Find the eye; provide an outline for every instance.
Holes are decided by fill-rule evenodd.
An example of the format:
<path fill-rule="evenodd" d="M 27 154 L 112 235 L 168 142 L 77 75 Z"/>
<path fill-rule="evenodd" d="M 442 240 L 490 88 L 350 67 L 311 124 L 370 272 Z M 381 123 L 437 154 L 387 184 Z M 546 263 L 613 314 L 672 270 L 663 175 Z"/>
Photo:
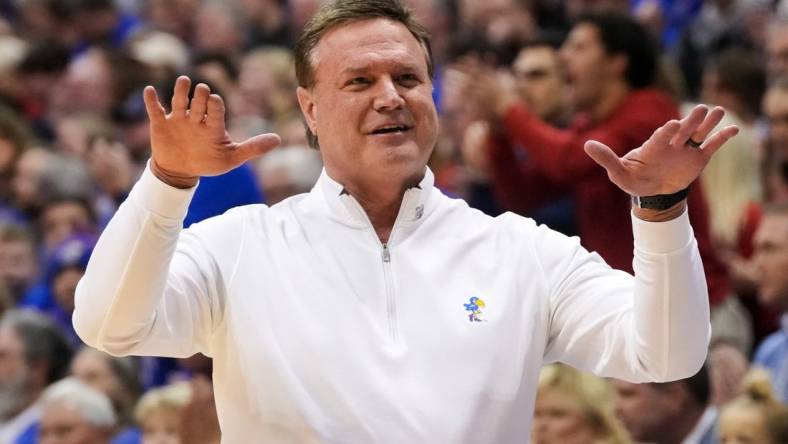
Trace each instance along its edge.
<path fill-rule="evenodd" d="M 421 82 L 418 76 L 414 74 L 404 74 L 397 77 L 397 83 L 403 86 L 408 87 L 414 87 L 420 84 Z"/>
<path fill-rule="evenodd" d="M 346 84 L 346 86 L 364 86 L 368 85 L 372 82 L 369 78 L 363 77 L 357 77 L 350 79 Z"/>

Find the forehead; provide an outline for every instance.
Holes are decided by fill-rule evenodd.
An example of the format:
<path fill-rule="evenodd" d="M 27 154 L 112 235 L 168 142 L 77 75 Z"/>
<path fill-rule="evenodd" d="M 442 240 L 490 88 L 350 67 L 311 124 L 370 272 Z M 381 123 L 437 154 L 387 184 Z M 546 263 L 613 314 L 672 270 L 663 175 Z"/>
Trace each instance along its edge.
<path fill-rule="evenodd" d="M 557 64 L 557 52 L 552 48 L 545 46 L 538 46 L 521 50 L 515 62 L 515 67 L 522 68 L 536 66 L 544 67 L 545 66 Z"/>
<path fill-rule="evenodd" d="M 41 422 L 43 426 L 47 425 L 52 426 L 58 424 L 81 425 L 85 422 L 80 415 L 61 401 L 50 405 L 47 407 L 42 416 Z"/>
<path fill-rule="evenodd" d="M 362 69 L 381 66 L 401 65 L 406 64 L 427 70 L 425 49 L 402 23 L 380 18 L 347 23 L 330 30 L 323 36 L 315 47 L 312 56 L 312 62 L 316 78 L 327 75 L 337 74 L 347 69 Z"/>
<path fill-rule="evenodd" d="M 592 23 L 582 22 L 573 27 L 567 39 L 567 42 L 590 44 L 601 44 L 601 41 L 598 27 Z"/>

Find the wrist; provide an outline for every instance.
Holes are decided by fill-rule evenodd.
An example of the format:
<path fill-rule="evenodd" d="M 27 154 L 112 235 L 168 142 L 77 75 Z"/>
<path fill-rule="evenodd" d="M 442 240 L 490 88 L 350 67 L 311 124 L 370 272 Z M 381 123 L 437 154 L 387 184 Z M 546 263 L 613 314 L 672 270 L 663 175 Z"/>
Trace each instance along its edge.
<path fill-rule="evenodd" d="M 667 221 L 679 217 L 684 211 L 686 207 L 686 200 L 689 193 L 689 187 L 672 194 L 648 196 L 632 196 L 631 199 L 635 216 L 643 220 L 655 222 Z"/>
<path fill-rule="evenodd" d="M 634 215 L 639 219 L 650 222 L 663 222 L 675 219 L 682 215 L 686 209 L 687 205 L 685 198 L 667 209 L 658 209 L 644 208 L 633 205 L 632 210 Z"/>
<path fill-rule="evenodd" d="M 184 176 L 171 173 L 160 167 L 153 157 L 150 163 L 151 172 L 160 180 L 166 184 L 178 189 L 187 189 L 196 186 L 199 180 L 199 176 Z"/>

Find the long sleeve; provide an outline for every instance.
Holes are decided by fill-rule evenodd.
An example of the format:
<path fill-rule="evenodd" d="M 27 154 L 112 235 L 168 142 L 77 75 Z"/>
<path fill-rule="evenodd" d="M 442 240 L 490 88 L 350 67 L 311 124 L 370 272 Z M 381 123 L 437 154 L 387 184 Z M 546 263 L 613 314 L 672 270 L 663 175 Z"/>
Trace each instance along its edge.
<path fill-rule="evenodd" d="M 705 358 L 710 337 L 708 296 L 702 265 L 686 212 L 673 221 L 655 223 L 643 221 L 632 216 L 635 244 L 634 279 L 625 272 L 611 270 L 595 253 L 589 253 L 574 240 L 562 238 L 546 231 L 536 247 L 543 249 L 561 245 L 560 253 L 547 254 L 543 267 L 551 287 L 549 336 L 545 356 L 546 361 L 560 361 L 600 375 L 638 382 L 684 379 L 698 371 Z"/>
<path fill-rule="evenodd" d="M 181 190 L 170 187 L 159 180 L 147 169 L 101 235 L 84 275 L 77 288 L 73 321 L 76 332 L 87 344 L 112 354 L 131 354 L 184 357 L 200 352 L 210 355 L 210 335 L 218 316 L 221 285 L 218 268 L 196 236 L 188 231 L 182 232 L 182 223 L 195 189 Z"/>
<path fill-rule="evenodd" d="M 584 152 L 583 147 L 586 141 L 592 139 L 608 145 L 619 157 L 642 144 L 659 126 L 671 118 L 678 118 L 678 110 L 669 97 L 651 90 L 643 90 L 630 93 L 613 113 L 604 120 L 587 129 L 581 129 L 585 126 L 579 120 L 569 129 L 558 129 L 541 120 L 521 105 L 514 105 L 505 113 L 503 121 L 508 137 L 527 153 L 529 160 L 535 163 L 544 174 L 556 183 L 572 186 L 587 178 L 600 175 L 600 167 Z"/>

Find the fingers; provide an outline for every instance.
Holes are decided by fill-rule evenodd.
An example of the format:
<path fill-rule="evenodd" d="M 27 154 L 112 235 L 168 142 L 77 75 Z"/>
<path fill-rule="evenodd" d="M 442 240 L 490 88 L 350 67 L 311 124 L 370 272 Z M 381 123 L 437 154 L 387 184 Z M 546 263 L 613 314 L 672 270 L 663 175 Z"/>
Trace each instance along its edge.
<path fill-rule="evenodd" d="M 174 92 L 171 103 L 172 107 L 172 116 L 185 117 L 189 101 L 189 92 L 191 81 L 188 76 L 181 76 L 177 78 L 174 89 Z"/>
<path fill-rule="evenodd" d="M 605 168 L 610 176 L 617 176 L 624 173 L 624 168 L 618 156 L 607 146 L 594 140 L 586 142 L 584 148 L 585 152 L 597 163 L 604 168 Z"/>
<path fill-rule="evenodd" d="M 724 116 L 725 112 L 722 107 L 714 107 L 708 114 L 692 135 L 692 139 L 697 142 L 703 143 L 712 131 L 720 122 Z"/>
<path fill-rule="evenodd" d="M 671 142 L 680 130 L 682 125 L 677 120 L 671 120 L 656 130 L 644 145 L 654 145 L 659 148 L 666 148 L 670 146 Z"/>
<path fill-rule="evenodd" d="M 201 83 L 196 86 L 193 98 L 191 100 L 189 114 L 189 120 L 193 123 L 199 123 L 204 120 L 207 109 L 207 104 L 210 93 L 210 89 L 205 83 Z"/>
<path fill-rule="evenodd" d="M 206 125 L 212 128 L 224 128 L 225 120 L 225 106 L 223 101 L 219 95 L 215 94 L 210 94 L 207 99 L 207 108 L 206 106 L 207 115 L 205 119 Z"/>
<path fill-rule="evenodd" d="M 694 108 L 685 118 L 680 121 L 680 129 L 671 140 L 670 146 L 681 147 L 696 133 L 699 126 L 703 124 L 704 120 L 707 116 L 708 112 L 708 107 L 701 105 Z M 702 141 L 703 137 L 699 139 L 692 139 L 698 141 Z"/>
<path fill-rule="evenodd" d="M 707 138 L 701 147 L 701 152 L 708 158 L 714 155 L 719 148 L 726 142 L 733 137 L 739 132 L 739 128 L 734 125 L 732 126 L 728 126 Z"/>
<path fill-rule="evenodd" d="M 143 97 L 147 113 L 151 122 L 159 122 L 165 119 L 165 110 L 160 103 L 155 90 L 152 86 L 146 86 L 143 93 Z"/>
<path fill-rule="evenodd" d="M 265 153 L 277 147 L 282 142 L 279 136 L 275 134 L 263 134 L 261 135 L 255 136 L 239 144 L 234 154 L 236 161 L 240 164 L 250 159 Z"/>

